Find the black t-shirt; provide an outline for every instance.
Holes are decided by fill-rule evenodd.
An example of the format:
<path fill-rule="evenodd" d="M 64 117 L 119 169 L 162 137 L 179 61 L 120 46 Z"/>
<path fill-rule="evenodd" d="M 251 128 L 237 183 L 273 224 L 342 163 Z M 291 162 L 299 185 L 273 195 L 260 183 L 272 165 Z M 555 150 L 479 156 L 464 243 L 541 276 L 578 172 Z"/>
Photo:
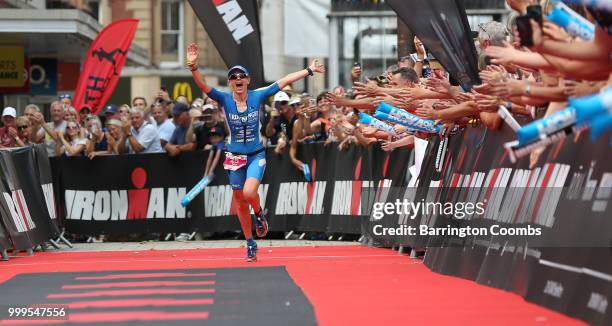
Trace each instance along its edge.
<path fill-rule="evenodd" d="M 281 132 L 285 133 L 286 136 L 288 141 L 292 139 L 293 127 L 296 120 L 298 119 L 296 115 L 293 116 L 290 121 L 286 119 L 284 115 L 281 115 L 276 122 L 274 126 L 277 134 Z"/>
<path fill-rule="evenodd" d="M 224 123 L 222 122 L 217 122 L 214 126 L 210 127 L 203 123 L 194 127 L 194 133 L 196 137 L 196 142 L 197 150 L 202 150 L 206 145 L 211 144 L 210 139 L 210 130 L 213 128 L 220 130 L 225 134 Z"/>

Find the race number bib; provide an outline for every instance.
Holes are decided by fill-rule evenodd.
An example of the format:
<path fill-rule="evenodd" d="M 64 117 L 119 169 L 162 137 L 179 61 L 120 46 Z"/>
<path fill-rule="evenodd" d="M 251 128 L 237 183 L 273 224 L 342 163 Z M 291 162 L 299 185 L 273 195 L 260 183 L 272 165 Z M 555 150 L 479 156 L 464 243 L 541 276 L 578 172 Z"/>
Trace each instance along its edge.
<path fill-rule="evenodd" d="M 227 170 L 235 171 L 243 167 L 247 164 L 247 156 L 245 155 L 235 155 L 231 153 L 227 152 L 226 153 L 226 154 L 224 162 L 224 168 Z"/>

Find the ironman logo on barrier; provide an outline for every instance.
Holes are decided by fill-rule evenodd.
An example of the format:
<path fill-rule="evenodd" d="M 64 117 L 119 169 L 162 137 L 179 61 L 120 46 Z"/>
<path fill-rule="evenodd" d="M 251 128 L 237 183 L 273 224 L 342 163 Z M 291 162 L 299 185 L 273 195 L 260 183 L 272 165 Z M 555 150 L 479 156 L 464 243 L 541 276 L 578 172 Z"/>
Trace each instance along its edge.
<path fill-rule="evenodd" d="M 148 173 L 142 168 L 138 167 L 132 171 L 131 178 L 134 189 L 89 191 L 83 190 L 65 190 L 65 195 L 67 214 L 67 219 L 76 220 L 122 220 L 164 218 L 186 218 L 186 209 L 179 203 L 186 193 L 186 188 L 145 188 Z"/>
<path fill-rule="evenodd" d="M 250 23 L 246 15 L 242 14 L 242 9 L 238 1 L 232 0 L 233 1 L 219 0 L 212 0 L 212 2 L 221 16 L 228 29 L 232 34 L 233 37 L 237 44 L 240 44 L 242 39 L 254 32 L 254 29 Z"/>
<path fill-rule="evenodd" d="M 36 227 L 33 221 L 26 203 L 22 189 L 14 190 L 10 192 L 12 193 L 3 192 L 3 198 L 7 206 L 12 219 L 18 232 L 25 232 L 33 229 Z"/>

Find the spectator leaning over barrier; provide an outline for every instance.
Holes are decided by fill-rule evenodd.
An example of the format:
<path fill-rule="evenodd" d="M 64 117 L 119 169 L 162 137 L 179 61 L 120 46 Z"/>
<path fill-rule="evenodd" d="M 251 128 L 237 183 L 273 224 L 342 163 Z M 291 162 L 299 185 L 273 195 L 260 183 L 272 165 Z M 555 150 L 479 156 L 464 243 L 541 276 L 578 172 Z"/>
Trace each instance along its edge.
<path fill-rule="evenodd" d="M 187 132 L 187 139 L 192 142 L 195 142 L 197 150 L 203 150 L 205 146 L 211 144 L 210 134 L 210 130 L 214 128 L 226 135 L 224 125 L 224 123 L 219 121 L 215 120 L 213 111 L 214 111 L 212 104 L 207 104 L 203 106 L 203 110 L 200 119 L 202 123 L 194 125 L 194 122 L 198 122 L 192 119 L 192 123 L 190 127 Z"/>
<path fill-rule="evenodd" d="M 123 136 L 119 143 L 120 153 L 151 153 L 162 152 L 162 149 L 158 132 L 154 125 L 145 120 L 145 114 L 142 110 L 132 108 L 130 115 L 130 122 L 123 122 Z"/>
<path fill-rule="evenodd" d="M 175 129 L 175 126 L 172 120 L 168 118 L 167 112 L 165 110 L 162 105 L 156 104 L 151 112 L 156 123 L 156 127 L 160 137 L 161 147 L 164 148 L 170 139 Z"/>
<path fill-rule="evenodd" d="M 35 134 L 33 133 L 32 124 L 29 119 L 25 116 L 21 116 L 16 119 L 16 123 L 17 135 L 15 136 L 15 140 L 16 146 L 21 147 L 29 146 L 35 144 L 34 142 Z"/>
<path fill-rule="evenodd" d="M 60 131 L 58 134 L 59 142 L 56 143 L 56 155 L 59 156 L 63 154 L 67 156 L 76 156 L 83 155 L 85 152 L 87 142 L 86 139 L 80 136 L 80 127 L 76 121 L 69 121 L 67 124 L 65 133 Z"/>
<path fill-rule="evenodd" d="M 59 139 L 58 132 L 65 132 L 67 123 L 64 119 L 64 111 L 63 104 L 57 100 L 51 103 L 50 109 L 51 121 L 52 122 L 46 123 L 42 114 L 38 112 L 34 115 L 33 123 L 38 126 L 42 127 L 36 135 L 37 137 L 37 143 L 42 141 L 44 138 L 44 140 L 49 158 L 56 156 L 56 144 Z"/>
<path fill-rule="evenodd" d="M 187 132 L 190 127 L 191 121 L 189 115 L 189 106 L 181 101 L 174 104 L 173 113 L 173 118 L 176 127 L 168 143 L 165 147 L 166 152 L 171 156 L 177 156 L 184 152 L 194 151 L 196 147 L 196 143 L 187 140 Z"/>
<path fill-rule="evenodd" d="M 16 109 L 12 107 L 5 107 L 2 113 L 2 119 L 3 127 L 0 128 L 0 147 L 16 147 L 15 138 L 17 135 L 17 130 L 15 126 L 16 113 Z"/>

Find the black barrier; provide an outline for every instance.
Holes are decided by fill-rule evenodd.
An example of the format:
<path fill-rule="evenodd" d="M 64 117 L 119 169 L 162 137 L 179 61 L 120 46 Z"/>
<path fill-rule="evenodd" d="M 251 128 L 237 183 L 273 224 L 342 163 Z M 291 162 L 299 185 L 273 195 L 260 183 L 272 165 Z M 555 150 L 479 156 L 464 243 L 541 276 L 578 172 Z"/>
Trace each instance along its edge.
<path fill-rule="evenodd" d="M 173 159 L 165 154 L 155 154 L 104 156 L 92 160 L 82 157 L 64 157 L 52 159 L 55 184 L 60 185 L 59 198 L 64 224 L 68 231 L 79 234 L 117 234 L 151 232 L 224 231 L 240 229 L 232 201 L 232 191 L 225 172 L 220 165 L 215 172 L 216 178 L 185 208 L 180 207 L 180 201 L 184 195 L 202 176 L 207 152 L 192 152 Z M 268 149 L 266 172 L 259 191 L 262 204 L 268 209 L 271 231 L 283 231 L 287 230 L 360 234 L 369 214 L 370 204 L 383 186 L 389 187 L 393 181 L 403 178 L 406 172 L 405 164 L 410 154 L 410 149 L 397 150 L 390 154 L 382 151 L 378 146 L 365 148 L 352 147 L 345 151 L 339 151 L 334 147 L 321 144 L 300 145 L 298 156 L 304 162 L 309 164 L 313 181 L 307 182 L 301 172 L 292 165 L 288 153 L 280 156 Z"/>
<path fill-rule="evenodd" d="M 482 284 L 514 292 L 533 302 L 595 324 L 609 324 L 611 320 L 608 304 L 612 294 L 612 252 L 610 248 L 612 236 L 612 225 L 609 202 L 612 188 L 612 168 L 607 161 L 610 153 L 609 136 L 600 138 L 596 143 L 590 142 L 586 136 L 566 139 L 545 149 L 541 154 L 533 169 L 529 169 L 530 157 L 525 158 L 514 164 L 510 163 L 502 144 L 515 138 L 514 132 L 504 126 L 501 130 L 490 132 L 482 128 L 471 128 L 448 139 L 448 152 L 441 158 L 441 139 L 430 139 L 417 187 L 409 188 L 404 183 L 389 199 L 408 199 L 413 202 L 419 201 L 448 203 L 485 201 L 487 210 L 481 215 L 460 219 L 451 219 L 446 215 L 418 214 L 414 219 L 392 214 L 378 220 L 371 216 L 367 229 L 372 243 L 428 247 L 424 263 L 434 271 L 477 281 Z M 441 227 L 448 224 L 454 227 L 483 227 L 487 229 L 494 225 L 506 227 L 542 228 L 543 237 L 475 236 L 413 236 L 377 237 L 370 231 L 375 224 L 393 227 L 399 225 Z"/>
<path fill-rule="evenodd" d="M 0 205 L 1 222 L 0 233 L 0 249 L 26 250 L 43 243 L 52 237 L 58 234 L 57 224 L 51 221 L 50 208 L 53 203 L 53 193 L 46 190 L 53 187 L 50 180 L 50 174 L 46 173 L 46 183 L 41 183 L 41 175 L 49 171 L 49 162 L 46 155 L 36 155 L 35 152 L 46 151 L 42 145 L 37 146 L 0 151 L 0 190 L 1 194 Z"/>

